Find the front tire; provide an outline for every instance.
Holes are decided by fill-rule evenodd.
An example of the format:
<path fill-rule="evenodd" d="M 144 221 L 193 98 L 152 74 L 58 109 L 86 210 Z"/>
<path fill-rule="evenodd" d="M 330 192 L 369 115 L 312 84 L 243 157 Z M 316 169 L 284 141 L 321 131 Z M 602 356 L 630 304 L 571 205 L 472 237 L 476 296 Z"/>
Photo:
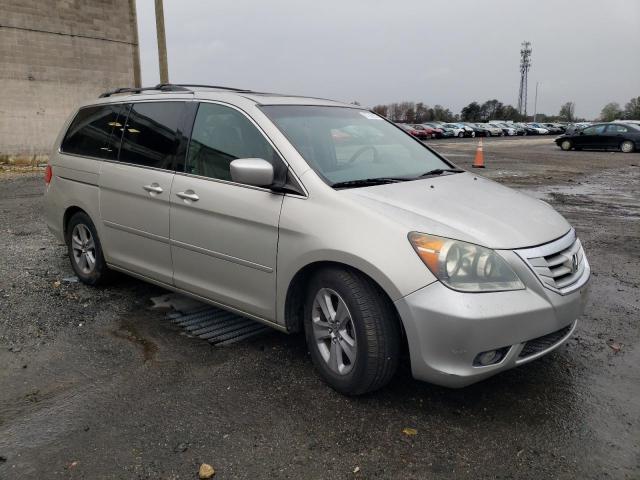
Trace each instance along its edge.
<path fill-rule="evenodd" d="M 457 138 L 462 138 L 464 137 L 464 133 L 463 132 L 459 132 L 457 136 L 459 137 Z"/>
<path fill-rule="evenodd" d="M 630 153 L 634 151 L 635 147 L 633 142 L 628 140 L 624 140 L 620 145 L 620 150 L 624 153 Z"/>
<path fill-rule="evenodd" d="M 563 140 L 560 144 L 561 149 L 565 151 L 567 151 L 571 150 L 572 146 L 572 142 L 569 140 Z"/>
<path fill-rule="evenodd" d="M 310 280 L 304 311 L 304 325 L 307 344 L 314 364 L 323 380 L 336 391 L 348 395 L 359 395 L 377 390 L 387 384 L 393 376 L 397 368 L 400 349 L 400 333 L 399 324 L 392 306 L 385 294 L 367 278 L 361 274 L 344 268 L 334 267 L 321 270 Z"/>
<path fill-rule="evenodd" d="M 105 282 L 110 274 L 106 264 L 98 235 L 94 225 L 89 216 L 83 212 L 77 212 L 72 216 L 67 225 L 66 232 L 66 241 L 71 265 L 79 280 L 87 285 L 96 286 Z"/>

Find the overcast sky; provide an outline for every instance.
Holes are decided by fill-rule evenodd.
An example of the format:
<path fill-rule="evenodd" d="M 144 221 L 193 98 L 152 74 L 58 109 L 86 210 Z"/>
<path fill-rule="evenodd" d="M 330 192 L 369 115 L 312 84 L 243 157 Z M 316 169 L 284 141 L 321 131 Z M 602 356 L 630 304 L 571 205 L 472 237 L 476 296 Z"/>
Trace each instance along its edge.
<path fill-rule="evenodd" d="M 368 106 L 406 100 L 446 106 L 456 113 L 469 102 L 496 98 L 506 104 L 517 106 L 520 44 L 524 39 L 532 42 L 532 67 L 529 74 L 529 113 L 533 113 L 536 82 L 540 82 L 537 112 L 557 114 L 562 103 L 574 100 L 578 117 L 596 118 L 604 104 L 615 100 L 623 106 L 631 97 L 640 96 L 640 0 L 527 1 L 501 0 L 414 1 L 330 0 L 164 0 L 170 81 L 177 83 L 204 83 L 361 102 Z M 153 0 L 137 0 L 142 76 L 145 86 L 159 82 Z"/>

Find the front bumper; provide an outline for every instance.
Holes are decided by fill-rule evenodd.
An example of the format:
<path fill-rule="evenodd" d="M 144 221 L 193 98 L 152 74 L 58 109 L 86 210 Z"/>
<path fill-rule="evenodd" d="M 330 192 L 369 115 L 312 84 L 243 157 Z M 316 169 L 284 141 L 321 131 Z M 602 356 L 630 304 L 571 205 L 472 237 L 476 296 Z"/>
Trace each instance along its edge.
<path fill-rule="evenodd" d="M 395 302 L 404 326 L 409 346 L 413 378 L 444 386 L 456 388 L 466 386 L 540 357 L 560 346 L 575 330 L 578 317 L 582 314 L 588 293 L 587 282 L 571 293 L 564 295 L 545 289 L 526 267 L 517 272 L 527 286 L 525 290 L 485 293 L 462 293 L 450 289 L 437 281 Z M 507 352 L 498 363 L 486 366 L 474 366 L 474 360 L 479 353 L 504 348 Z M 588 269 L 584 273 L 587 277 L 590 273 Z"/>

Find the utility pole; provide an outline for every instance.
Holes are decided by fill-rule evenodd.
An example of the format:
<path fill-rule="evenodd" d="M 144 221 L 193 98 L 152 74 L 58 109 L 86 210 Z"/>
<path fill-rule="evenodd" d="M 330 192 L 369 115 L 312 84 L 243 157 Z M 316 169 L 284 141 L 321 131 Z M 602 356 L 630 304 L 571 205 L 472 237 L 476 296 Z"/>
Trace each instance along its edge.
<path fill-rule="evenodd" d="M 160 83 L 164 84 L 169 83 L 166 41 L 163 6 L 163 0 L 155 0 L 155 10 L 157 34 L 158 52 L 159 61 Z"/>
<path fill-rule="evenodd" d="M 531 44 L 528 40 L 521 43 L 521 52 L 520 69 L 521 74 L 518 103 L 518 112 L 526 118 L 527 114 L 527 94 L 528 74 L 531 64 L 531 52 L 532 54 Z"/>
<path fill-rule="evenodd" d="M 537 112 L 537 106 L 538 92 L 538 88 L 539 82 L 536 82 L 535 98 L 534 103 L 534 114 L 533 121 L 536 122 Z"/>
<path fill-rule="evenodd" d="M 132 32 L 133 32 L 133 40 L 132 44 L 133 52 L 133 65 L 134 83 L 134 87 L 141 87 L 140 59 L 139 54 L 139 42 L 137 18 L 137 14 L 135 0 L 129 0 L 130 15 Z"/>

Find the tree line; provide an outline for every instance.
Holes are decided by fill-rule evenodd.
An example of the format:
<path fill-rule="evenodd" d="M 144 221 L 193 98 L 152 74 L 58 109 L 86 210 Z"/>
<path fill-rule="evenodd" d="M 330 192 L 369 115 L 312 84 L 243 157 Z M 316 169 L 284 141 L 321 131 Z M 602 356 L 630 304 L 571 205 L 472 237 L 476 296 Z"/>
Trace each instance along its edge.
<path fill-rule="evenodd" d="M 523 116 L 511 105 L 506 105 L 495 98 L 481 103 L 474 101 L 470 103 L 461 110 L 459 114 L 454 114 L 451 110 L 440 105 L 431 107 L 421 102 L 412 102 L 408 101 L 377 105 L 372 108 L 373 111 L 395 122 L 410 123 L 422 123 L 434 121 L 449 122 L 483 122 L 491 120 L 524 121 L 533 121 L 533 115 Z M 600 117 L 600 121 L 611 121 L 617 119 L 640 119 L 640 96 L 630 100 L 622 109 L 618 103 L 613 102 L 606 105 L 602 110 Z M 557 115 L 550 115 L 543 113 L 536 113 L 536 122 L 577 122 L 586 120 L 575 115 L 575 102 L 569 101 L 562 105 Z"/>
<path fill-rule="evenodd" d="M 628 100 L 623 109 L 617 102 L 611 102 L 605 105 L 601 111 L 600 118 L 601 121 L 612 121 L 618 119 L 640 120 L 640 96 Z"/>

